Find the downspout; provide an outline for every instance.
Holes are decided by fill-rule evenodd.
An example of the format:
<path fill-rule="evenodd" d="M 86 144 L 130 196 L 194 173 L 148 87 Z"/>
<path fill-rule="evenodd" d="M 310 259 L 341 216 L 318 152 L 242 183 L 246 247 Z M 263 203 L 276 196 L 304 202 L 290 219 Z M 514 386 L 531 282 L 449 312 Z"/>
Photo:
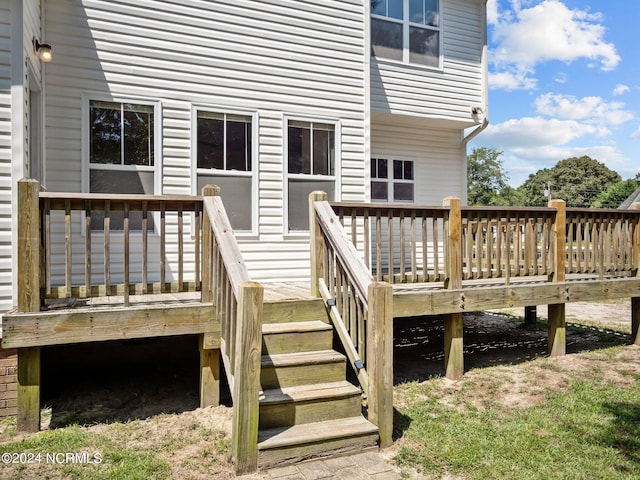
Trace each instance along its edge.
<path fill-rule="evenodd" d="M 466 147 L 469 142 L 489 126 L 489 121 L 487 117 L 485 117 L 481 125 L 477 127 L 471 132 L 466 136 L 462 139 L 462 144 Z"/>

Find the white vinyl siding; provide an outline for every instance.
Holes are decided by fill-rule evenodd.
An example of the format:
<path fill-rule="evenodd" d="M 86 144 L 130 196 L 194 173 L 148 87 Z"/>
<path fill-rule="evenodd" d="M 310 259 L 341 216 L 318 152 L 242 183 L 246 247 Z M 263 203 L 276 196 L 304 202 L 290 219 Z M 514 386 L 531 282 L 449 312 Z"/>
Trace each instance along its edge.
<path fill-rule="evenodd" d="M 463 123 L 469 126 L 475 123 L 471 113 L 471 107 L 486 105 L 486 99 L 484 93 L 483 75 L 484 68 L 482 64 L 485 35 L 484 13 L 485 5 L 482 0 L 441 0 L 441 39 L 443 63 L 441 71 L 404 63 L 371 57 L 371 112 L 382 112 L 425 117 Z"/>
<path fill-rule="evenodd" d="M 314 0 L 306 2 L 283 0 L 220 0 L 215 2 L 143 0 L 106 1 L 88 0 L 46 0 L 46 40 L 54 47 L 54 61 L 47 65 L 46 78 L 47 186 L 50 191 L 81 191 L 81 118 L 82 94 L 108 93 L 116 97 L 156 99 L 162 104 L 161 143 L 157 160 L 162 162 L 160 194 L 192 194 L 193 106 L 214 106 L 225 111 L 243 110 L 257 112 L 257 157 L 253 160 L 257 186 L 255 232 L 240 242 L 250 271 L 254 279 L 305 279 L 309 270 L 308 240 L 286 237 L 284 218 L 285 206 L 284 117 L 334 118 L 340 120 L 342 199 L 359 202 L 365 199 L 366 127 L 365 16 L 366 0 Z"/>
<path fill-rule="evenodd" d="M 12 236 L 11 232 L 12 224 L 12 125 L 11 98 L 11 42 L 11 14 L 11 0 L 1 0 L 0 5 L 0 314 L 10 309 L 12 305 Z"/>

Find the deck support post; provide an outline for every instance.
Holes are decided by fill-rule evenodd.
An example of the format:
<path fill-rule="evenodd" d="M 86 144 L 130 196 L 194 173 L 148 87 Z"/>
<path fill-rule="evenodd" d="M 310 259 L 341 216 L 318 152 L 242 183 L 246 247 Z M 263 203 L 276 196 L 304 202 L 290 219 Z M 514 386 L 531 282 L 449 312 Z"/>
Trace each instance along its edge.
<path fill-rule="evenodd" d="M 218 406 L 220 401 L 220 352 L 219 348 L 210 348 L 207 344 L 206 334 L 200 334 L 199 339 L 200 365 L 200 407 L 214 406 Z"/>
<path fill-rule="evenodd" d="M 631 331 L 632 335 L 631 340 L 632 344 L 640 346 L 640 297 L 632 297 L 631 301 L 632 327 Z M 640 222 L 635 224 L 633 240 L 633 275 L 640 278 Z M 631 210 L 640 210 L 640 202 L 633 202 L 630 207 Z"/>
<path fill-rule="evenodd" d="M 310 271 L 311 279 L 310 283 L 311 293 L 314 297 L 320 297 L 319 279 L 323 277 L 324 273 L 323 257 L 324 241 L 321 229 L 316 216 L 314 203 L 317 201 L 327 201 L 328 197 L 327 193 L 320 191 L 314 191 L 309 194 L 309 229 L 310 251 Z"/>
<path fill-rule="evenodd" d="M 39 199 L 40 185 L 38 181 L 30 179 L 23 179 L 18 182 L 18 243 L 17 247 L 18 263 L 18 312 L 22 313 L 31 312 L 38 312 L 40 308 L 40 256 L 41 240 Z M 40 347 L 18 348 L 17 395 L 17 427 L 19 431 L 28 432 L 37 432 L 40 427 Z"/>
<path fill-rule="evenodd" d="M 444 288 L 451 290 L 462 289 L 462 251 L 461 234 L 462 230 L 461 201 L 456 197 L 446 197 L 442 204 L 449 209 L 445 214 L 444 224 L 445 238 L 445 275 Z M 462 378 L 464 371 L 463 336 L 463 313 L 452 313 L 446 315 L 444 332 L 445 372 L 447 378 L 454 380 Z"/>
<path fill-rule="evenodd" d="M 368 298 L 369 302 L 367 352 L 367 371 L 369 379 L 368 406 L 368 416 L 370 421 L 378 427 L 380 438 L 380 447 L 384 448 L 392 445 L 393 419 L 393 290 L 391 285 L 385 282 L 372 282 L 368 288 Z"/>
<path fill-rule="evenodd" d="M 525 306 L 524 309 L 524 323 L 528 326 L 535 325 L 537 321 L 537 308 L 534 304 L 534 306 Z"/>
<path fill-rule="evenodd" d="M 553 226 L 551 256 L 552 254 L 552 273 L 548 280 L 552 282 L 563 282 L 565 279 L 565 258 L 566 236 L 566 201 L 555 199 L 549 202 L 549 207 L 556 209 L 556 214 Z M 566 353 L 566 337 L 565 304 L 557 304 L 553 305 L 548 305 L 548 352 L 551 357 L 561 356 Z"/>
<path fill-rule="evenodd" d="M 241 475 L 257 470 L 258 450 L 258 436 L 260 372 L 262 337 L 263 288 L 261 284 L 253 282 L 243 282 L 239 287 L 236 330 L 238 334 L 236 340 L 235 371 L 233 385 L 233 396 L 234 404 L 232 426 L 232 453 L 236 469 L 236 474 Z"/>

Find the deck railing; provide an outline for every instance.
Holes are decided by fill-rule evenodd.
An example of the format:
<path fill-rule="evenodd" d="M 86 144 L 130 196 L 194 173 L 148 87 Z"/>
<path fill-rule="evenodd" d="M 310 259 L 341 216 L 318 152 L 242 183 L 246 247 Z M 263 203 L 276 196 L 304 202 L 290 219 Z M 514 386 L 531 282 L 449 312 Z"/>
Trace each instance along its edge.
<path fill-rule="evenodd" d="M 203 266 L 202 295 L 203 301 L 213 301 L 221 330 L 220 339 L 220 351 L 226 371 L 234 406 L 232 429 L 232 453 L 237 473 L 242 474 L 257 470 L 257 457 L 261 346 L 262 334 L 263 285 L 251 281 L 217 188 L 208 186 L 203 189 L 204 203 L 203 242 Z"/>
<path fill-rule="evenodd" d="M 367 398 L 369 420 L 378 426 L 381 446 L 389 446 L 392 440 L 393 416 L 393 403 L 392 392 L 393 380 L 392 301 L 392 289 L 389 284 L 375 281 L 350 240 L 328 202 L 324 192 L 313 192 L 309 198 L 311 255 L 312 261 L 311 286 L 312 294 L 323 297 L 336 331 Z"/>
<path fill-rule="evenodd" d="M 553 252 L 555 241 L 565 256 L 565 274 L 596 274 L 600 277 L 635 275 L 637 267 L 633 240 L 640 218 L 637 211 L 621 210 L 566 209 L 565 237 L 558 236 L 554 228 L 559 208 L 564 209 L 564 204 L 558 207 L 460 207 L 460 274 L 463 280 L 484 279 L 498 279 L 508 284 L 512 278 L 541 275 L 553 278 L 557 262 Z M 445 252 L 449 248 L 444 220 L 451 212 L 451 206 L 433 207 L 405 205 L 367 204 L 332 202 L 332 206 L 349 237 L 377 280 L 387 280 L 392 283 L 421 283 L 445 281 Z"/>
<path fill-rule="evenodd" d="M 130 294 L 148 294 L 172 292 L 196 291 L 200 289 L 200 256 L 202 199 L 198 197 L 173 195 L 165 196 L 86 194 L 39 192 L 39 203 L 42 221 L 43 285 L 43 298 L 83 298 L 118 295 L 123 297 L 124 304 L 128 306 Z M 185 217 L 193 214 L 192 244 L 185 249 Z M 169 256 L 178 270 L 167 278 Z M 190 281 L 185 281 L 185 264 L 194 268 Z M 57 263 L 64 258 L 63 264 Z"/>

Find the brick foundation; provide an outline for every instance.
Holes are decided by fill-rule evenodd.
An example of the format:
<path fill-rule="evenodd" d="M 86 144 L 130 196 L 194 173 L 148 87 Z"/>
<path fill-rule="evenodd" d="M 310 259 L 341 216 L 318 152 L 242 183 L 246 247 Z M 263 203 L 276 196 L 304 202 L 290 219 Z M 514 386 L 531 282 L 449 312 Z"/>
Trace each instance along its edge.
<path fill-rule="evenodd" d="M 4 349 L 0 348 L 0 418 L 10 416 L 15 416 L 17 413 L 17 349 Z"/>

